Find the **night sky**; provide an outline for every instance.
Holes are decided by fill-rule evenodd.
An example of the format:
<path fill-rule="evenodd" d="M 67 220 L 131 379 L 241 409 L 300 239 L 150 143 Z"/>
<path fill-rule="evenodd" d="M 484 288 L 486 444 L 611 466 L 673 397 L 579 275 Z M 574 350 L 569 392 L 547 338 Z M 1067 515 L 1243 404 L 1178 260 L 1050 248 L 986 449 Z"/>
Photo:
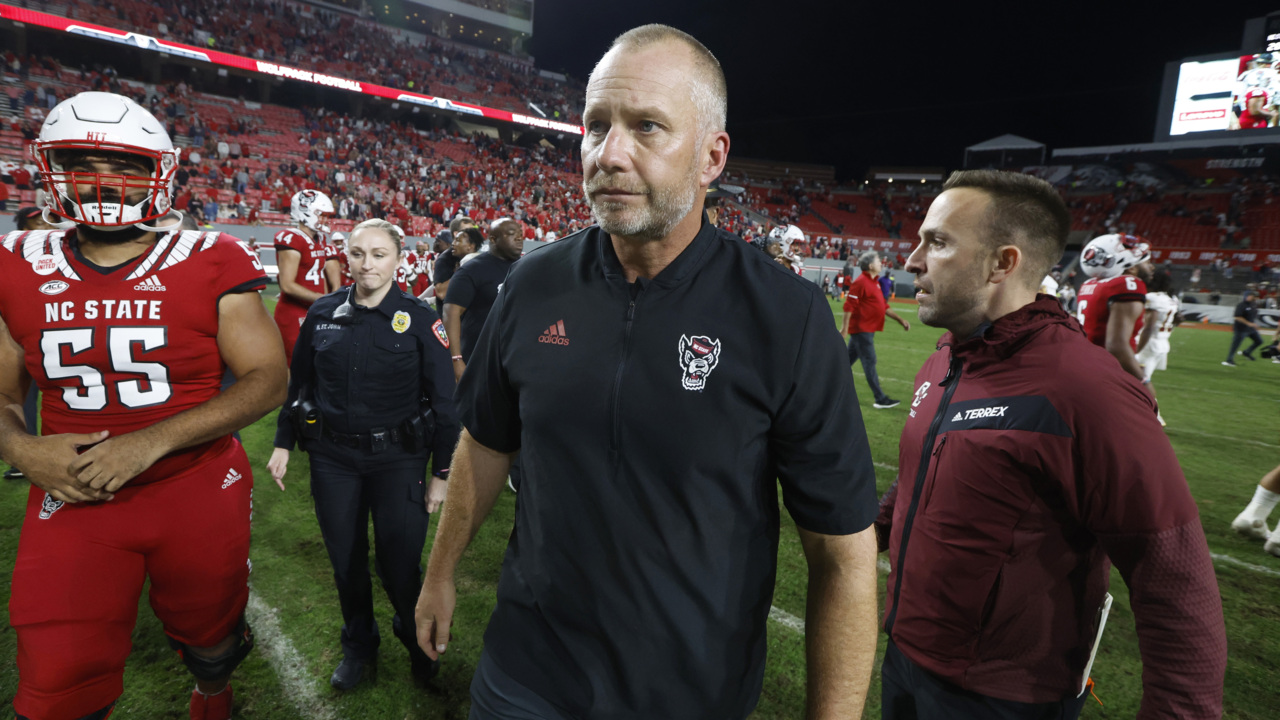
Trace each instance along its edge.
<path fill-rule="evenodd" d="M 869 166 L 962 166 L 964 147 L 1007 133 L 1022 135 L 1056 148 L 1152 141 L 1165 62 L 1192 56 L 1238 50 L 1246 20 L 1279 9 L 1273 2 L 1140 3 L 1127 0 L 1104 2 L 992 3 L 857 2 L 846 0 L 721 1 L 691 0 L 536 0 L 532 51 L 539 66 L 584 78 L 616 34 L 649 21 L 671 24 L 699 38 L 720 60 L 728 78 L 731 155 L 836 165 L 838 179 L 861 179 Z M 1148 8 L 1160 5 L 1168 9 L 1160 14 Z M 1194 14 L 1173 9 L 1199 7 Z"/>

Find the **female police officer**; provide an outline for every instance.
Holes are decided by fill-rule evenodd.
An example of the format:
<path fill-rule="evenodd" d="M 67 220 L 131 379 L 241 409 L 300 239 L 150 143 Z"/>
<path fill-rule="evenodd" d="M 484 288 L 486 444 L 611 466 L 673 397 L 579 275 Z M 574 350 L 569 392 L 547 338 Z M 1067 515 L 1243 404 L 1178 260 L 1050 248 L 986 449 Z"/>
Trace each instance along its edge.
<path fill-rule="evenodd" d="M 347 247 L 353 284 L 314 302 L 304 320 L 292 362 L 288 399 L 279 417 L 275 448 L 267 467 L 282 489 L 290 451 L 297 441 L 311 456 L 311 487 L 321 532 L 333 566 L 344 623 L 340 638 L 344 657 L 331 678 L 332 686 L 346 691 L 360 682 L 365 666 L 375 660 L 380 639 L 373 611 L 367 540 L 368 514 L 373 516 L 377 570 L 395 611 L 392 630 L 409 651 L 414 680 L 426 683 L 438 669 L 417 646 L 413 614 L 421 582 L 421 559 L 430 515 L 445 500 L 447 469 L 459 433 L 453 399 L 454 384 L 447 338 L 436 313 L 423 302 L 399 290 L 393 280 L 403 252 L 390 222 L 369 219 L 353 228 Z M 428 457 L 434 451 L 436 474 L 424 487 Z"/>

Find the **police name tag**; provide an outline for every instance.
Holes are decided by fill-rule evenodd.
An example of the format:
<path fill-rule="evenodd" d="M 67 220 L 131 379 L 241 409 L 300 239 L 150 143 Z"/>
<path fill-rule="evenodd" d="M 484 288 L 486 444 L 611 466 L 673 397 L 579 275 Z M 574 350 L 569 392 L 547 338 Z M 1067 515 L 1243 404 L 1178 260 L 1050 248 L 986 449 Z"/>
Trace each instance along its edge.
<path fill-rule="evenodd" d="M 394 315 L 392 321 L 392 328 L 397 333 L 403 333 L 410 327 L 411 319 L 408 313 L 403 311 L 397 311 Z"/>

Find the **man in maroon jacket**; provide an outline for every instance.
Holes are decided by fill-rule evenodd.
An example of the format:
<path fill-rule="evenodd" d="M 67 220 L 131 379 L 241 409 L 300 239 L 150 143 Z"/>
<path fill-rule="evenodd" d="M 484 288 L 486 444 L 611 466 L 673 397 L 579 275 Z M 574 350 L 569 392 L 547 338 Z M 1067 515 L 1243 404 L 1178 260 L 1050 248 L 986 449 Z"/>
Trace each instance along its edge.
<path fill-rule="evenodd" d="M 920 322 L 948 330 L 917 376 L 914 397 L 900 443 L 899 479 L 883 498 L 876 536 L 891 560 L 883 625 L 890 639 L 882 673 L 884 718 L 1076 718 L 1086 697 L 1083 690 L 1113 561 L 1128 585 L 1144 669 L 1140 718 L 1220 718 L 1227 646 L 1220 597 L 1198 512 L 1149 394 L 1105 350 L 1092 344 L 1052 297 L 1035 295 L 1040 281 L 1061 255 L 1070 223 L 1065 206 L 1051 185 L 1027 176 L 985 170 L 954 173 L 929 211 L 906 269 L 915 274 Z"/>

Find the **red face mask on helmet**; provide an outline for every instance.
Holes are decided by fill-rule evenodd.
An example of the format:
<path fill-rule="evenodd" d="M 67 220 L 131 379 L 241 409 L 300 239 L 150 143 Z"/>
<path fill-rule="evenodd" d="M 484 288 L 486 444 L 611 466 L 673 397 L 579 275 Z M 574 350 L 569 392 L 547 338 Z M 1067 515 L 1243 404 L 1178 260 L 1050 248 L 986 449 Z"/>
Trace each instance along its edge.
<path fill-rule="evenodd" d="M 44 210 L 65 220 L 51 223 L 66 229 L 77 223 L 108 230 L 135 226 L 148 230 L 165 230 L 145 224 L 169 214 L 174 178 L 178 165 L 178 155 L 165 129 L 150 113 L 129 98 L 109 93 L 85 92 L 63 101 L 50 112 L 34 145 L 33 155 L 49 197 Z M 103 173 L 93 166 L 114 159 L 124 165 L 135 164 L 138 172 Z"/>

